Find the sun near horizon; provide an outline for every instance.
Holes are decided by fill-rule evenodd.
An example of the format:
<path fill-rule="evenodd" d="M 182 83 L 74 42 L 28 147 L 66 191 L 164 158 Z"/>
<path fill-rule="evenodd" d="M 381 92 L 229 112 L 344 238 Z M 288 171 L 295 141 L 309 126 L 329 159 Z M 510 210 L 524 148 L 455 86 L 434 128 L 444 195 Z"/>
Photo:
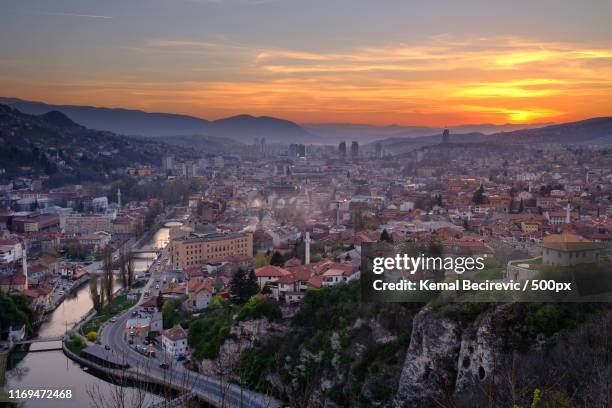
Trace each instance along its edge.
<path fill-rule="evenodd" d="M 0 41 L 0 95 L 55 104 L 90 105 L 189 115 L 209 120 L 240 114 L 277 117 L 300 123 L 346 123 L 384 126 L 391 125 L 456 126 L 466 124 L 524 124 L 574 121 L 612 114 L 612 35 L 608 24 L 597 24 L 604 16 L 600 7 L 578 7 L 572 4 L 544 5 L 520 1 L 512 7 L 471 0 L 461 7 L 446 0 L 435 6 L 387 3 L 361 5 L 352 10 L 324 2 L 263 1 L 241 0 L 151 2 L 149 7 L 142 1 L 127 5 L 121 2 L 65 1 L 52 4 L 31 0 L 1 5 L 0 21 L 6 33 Z"/>

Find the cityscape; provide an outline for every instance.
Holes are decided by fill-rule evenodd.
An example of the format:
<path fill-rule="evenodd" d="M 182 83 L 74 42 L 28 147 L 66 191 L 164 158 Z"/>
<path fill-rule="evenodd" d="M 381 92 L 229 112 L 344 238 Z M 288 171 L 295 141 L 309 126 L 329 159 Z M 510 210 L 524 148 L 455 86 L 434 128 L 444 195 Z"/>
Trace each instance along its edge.
<path fill-rule="evenodd" d="M 601 20 L 612 8 L 594 2 L 578 12 L 574 5 L 560 4 L 557 16 L 521 1 L 493 26 L 488 21 L 501 10 L 478 0 L 465 5 L 475 13 L 452 25 L 460 10 L 424 5 L 409 11 L 396 3 L 383 13 L 369 3 L 347 8 L 282 1 L 177 1 L 173 6 L 162 0 L 130 4 L 63 1 L 52 7 L 36 0 L 0 6 L 10 39 L 0 43 L 0 405 L 22 407 L 160 408 L 165 407 L 446 407 L 609 407 L 612 403 L 612 312 L 610 305 L 612 282 L 612 36 Z M 379 250 L 430 259 L 477 259 L 481 269 L 456 272 L 445 267 L 415 267 L 409 280 L 426 279 L 434 286 L 465 278 L 475 283 L 524 285 L 538 279 L 581 288 L 580 298 L 571 300 L 557 296 L 528 300 L 488 297 L 466 302 L 438 295 L 412 301 L 367 297 L 370 254 Z M 358 10 L 381 19 L 370 38 L 351 24 L 364 18 Z M 398 32 L 391 8 L 415 25 Z M 449 25 L 448 32 L 428 27 L 437 17 Z M 33 24 L 31 37 L 21 38 L 25 24 Z M 246 23 L 250 15 L 261 19 L 257 29 Z M 567 36 L 553 23 L 567 23 Z"/>

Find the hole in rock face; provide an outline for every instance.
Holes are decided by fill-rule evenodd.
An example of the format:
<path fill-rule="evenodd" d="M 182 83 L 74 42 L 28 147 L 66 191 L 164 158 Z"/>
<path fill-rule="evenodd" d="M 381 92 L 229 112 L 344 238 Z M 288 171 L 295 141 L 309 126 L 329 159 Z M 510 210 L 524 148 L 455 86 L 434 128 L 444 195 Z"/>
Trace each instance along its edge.
<path fill-rule="evenodd" d="M 481 365 L 478 370 L 478 372 L 480 380 L 484 380 L 486 375 L 486 373 L 483 367 Z"/>
<path fill-rule="evenodd" d="M 431 372 L 431 370 L 429 366 L 426 366 L 424 371 L 423 376 L 424 379 L 428 379 Z"/>
<path fill-rule="evenodd" d="M 469 368 L 470 364 L 470 360 L 467 356 L 465 357 L 464 358 L 462 364 L 465 369 Z"/>

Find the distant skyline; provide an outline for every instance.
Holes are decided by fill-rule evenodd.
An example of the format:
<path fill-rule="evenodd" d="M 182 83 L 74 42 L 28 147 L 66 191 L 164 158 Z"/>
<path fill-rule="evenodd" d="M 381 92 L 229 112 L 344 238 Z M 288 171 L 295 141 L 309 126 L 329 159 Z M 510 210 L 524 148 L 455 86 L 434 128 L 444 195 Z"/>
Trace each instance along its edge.
<path fill-rule="evenodd" d="M 0 95 L 50 103 L 115 107 L 182 114 L 211 119 L 240 114 L 275 116 L 301 123 L 337 123 L 421 125 L 438 127 L 482 123 L 492 124 L 562 122 L 612 115 L 612 4 L 608 1 L 451 1 L 417 1 L 169 0 L 97 1 L 89 0 L 4 0 L 0 6 L 0 23 L 4 29 L 0 41 Z"/>

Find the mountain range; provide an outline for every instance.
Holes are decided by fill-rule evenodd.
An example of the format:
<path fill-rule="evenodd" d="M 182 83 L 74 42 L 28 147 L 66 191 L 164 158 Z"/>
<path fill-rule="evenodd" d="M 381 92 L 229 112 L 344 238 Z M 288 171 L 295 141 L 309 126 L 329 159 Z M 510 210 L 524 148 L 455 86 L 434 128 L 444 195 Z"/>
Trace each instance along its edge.
<path fill-rule="evenodd" d="M 298 124 L 287 120 L 263 116 L 239 115 L 213 121 L 186 115 L 162 113 L 151 113 L 138 110 L 72 105 L 56 105 L 13 98 L 0 97 L 0 103 L 11 106 L 25 113 L 40 115 L 50 111 L 62 112 L 76 122 L 90 128 L 110 131 L 118 134 L 159 137 L 203 135 L 220 138 L 227 138 L 247 144 L 252 144 L 255 138 L 265 137 L 267 142 L 289 143 L 335 144 L 342 140 L 365 143 L 380 139 L 393 138 L 412 138 L 440 134 L 443 129 L 420 126 L 402 126 L 398 125 L 380 126 L 353 124 Z M 451 133 L 464 133 L 479 132 L 484 134 L 538 127 L 547 124 L 513 125 L 476 124 L 451 127 Z"/>
<path fill-rule="evenodd" d="M 268 142 L 304 142 L 319 143 L 320 139 L 292 121 L 263 116 L 240 115 L 212 121 L 185 115 L 162 113 L 151 113 L 138 110 L 72 105 L 55 105 L 12 98 L 0 98 L 0 104 L 11 106 L 25 113 L 36 115 L 40 115 L 53 110 L 62 112 L 73 120 L 89 128 L 109 131 L 119 134 L 136 136 L 163 137 L 193 135 L 202 135 L 227 138 L 249 144 L 253 143 L 253 139 L 265 137 Z"/>
<path fill-rule="evenodd" d="M 547 144 L 581 146 L 612 147 L 612 117 L 600 117 L 574 122 L 544 126 L 535 128 L 514 130 L 507 132 L 499 132 L 491 134 L 485 134 L 480 132 L 458 133 L 451 133 L 449 139 L 450 145 L 482 144 L 507 145 L 526 145 Z M 425 146 L 430 146 L 442 143 L 441 131 L 437 133 L 424 136 L 411 138 L 401 137 L 391 137 L 375 141 L 364 145 L 363 150 L 367 152 L 374 151 L 376 144 L 381 144 L 388 153 L 393 154 L 407 153 Z"/>
<path fill-rule="evenodd" d="M 303 127 L 312 134 L 315 134 L 324 139 L 336 142 L 341 140 L 352 141 L 357 141 L 361 143 L 366 143 L 375 140 L 394 138 L 402 139 L 411 138 L 441 134 L 444 128 L 429 127 L 421 126 L 403 126 L 399 125 L 379 126 L 356 124 L 302 124 Z M 450 131 L 457 134 L 472 133 L 492 134 L 500 132 L 534 128 L 549 125 L 547 122 L 540 124 L 506 124 L 502 125 L 486 124 L 462 125 L 450 127 Z"/>
<path fill-rule="evenodd" d="M 0 168 L 4 170 L 2 178 L 9 179 L 16 176 L 47 176 L 48 185 L 55 186 L 71 183 L 78 184 L 84 181 L 108 181 L 121 174 L 122 169 L 143 165 L 159 165 L 163 156 L 168 154 L 187 159 L 194 159 L 199 157 L 195 150 L 172 145 L 158 139 L 126 137 L 107 131 L 93 130 L 76 123 L 60 111 L 50 111 L 40 115 L 26 114 L 12 107 L 0 104 Z"/>

